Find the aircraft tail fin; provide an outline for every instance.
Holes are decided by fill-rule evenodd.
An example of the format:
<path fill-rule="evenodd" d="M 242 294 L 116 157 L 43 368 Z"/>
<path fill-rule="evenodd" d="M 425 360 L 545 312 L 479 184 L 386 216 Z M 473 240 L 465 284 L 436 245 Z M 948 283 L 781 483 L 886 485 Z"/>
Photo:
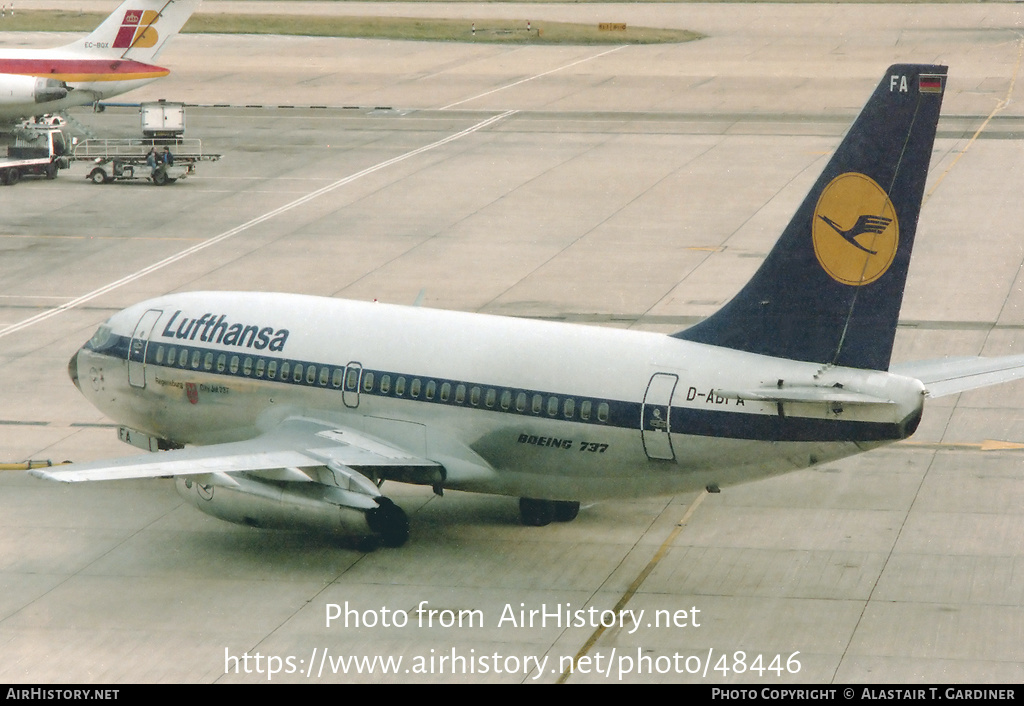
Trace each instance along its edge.
<path fill-rule="evenodd" d="M 170 38 L 178 33 L 199 5 L 202 0 L 126 0 L 89 35 L 68 45 L 64 49 L 93 57 L 106 56 L 145 63 L 156 59 Z"/>
<path fill-rule="evenodd" d="M 889 69 L 761 267 L 739 293 L 714 315 L 673 337 L 782 358 L 876 370 L 888 370 L 948 69 L 937 65 L 893 65 Z"/>

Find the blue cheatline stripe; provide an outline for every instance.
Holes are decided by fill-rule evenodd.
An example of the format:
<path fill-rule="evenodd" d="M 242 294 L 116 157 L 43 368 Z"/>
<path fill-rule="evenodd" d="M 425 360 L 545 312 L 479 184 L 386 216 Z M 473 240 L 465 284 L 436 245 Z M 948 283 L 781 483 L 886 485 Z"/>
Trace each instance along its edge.
<path fill-rule="evenodd" d="M 640 431 L 641 402 L 579 396 L 566 393 L 490 385 L 486 383 L 433 377 L 404 372 L 379 370 L 363 366 L 360 375 L 373 374 L 374 386 L 368 391 L 362 386 L 364 377 L 357 382 L 359 395 L 462 408 L 548 420 Z M 913 420 L 893 423 L 811 418 L 673 406 L 670 415 L 671 434 L 746 440 L 801 442 L 860 441 L 864 442 L 897 440 L 907 437 L 906 428 Z M 207 347 L 156 343 L 148 345 L 145 363 L 169 371 L 190 372 L 249 380 L 256 380 L 334 392 L 343 395 L 345 366 Z M 121 361 L 127 361 L 131 337 L 113 335 L 98 349 L 87 343 L 87 348 Z M 278 378 L 258 377 L 255 372 L 261 359 L 265 376 L 271 362 L 275 362 Z M 164 362 L 170 349 L 175 349 L 175 366 L 157 361 L 157 353 L 163 346 Z M 591 402 L 590 419 L 584 420 L 579 416 L 583 402 Z M 381 392 L 379 382 L 383 376 L 390 376 L 391 384 L 388 392 Z M 396 395 L 396 380 L 402 376 L 406 382 L 404 395 Z M 566 418 L 563 406 L 566 399 L 574 400 L 573 414 Z M 447 401 L 440 398 L 441 385 L 450 384 L 452 392 Z M 548 415 L 548 402 L 553 397 L 558 399 L 557 414 Z M 462 403 L 455 400 L 455 388 L 465 386 L 466 395 Z M 435 382 L 434 399 L 426 399 L 425 392 L 428 382 Z M 501 397 L 506 391 L 512 395 L 508 409 L 501 409 Z M 480 389 L 479 404 L 470 404 L 470 390 Z M 412 380 L 421 382 L 418 397 L 410 396 Z M 539 413 L 533 411 L 533 398 L 536 394 L 543 398 Z M 526 395 L 526 407 L 520 411 L 516 406 L 516 397 Z M 485 403 L 488 390 L 494 390 L 494 405 L 488 408 Z M 320 384 L 322 368 L 330 370 L 326 385 Z M 341 386 L 332 385 L 335 372 L 341 370 Z M 183 367 L 177 363 L 184 350 L 189 364 Z M 280 379 L 280 371 L 287 363 L 289 371 L 287 379 Z M 309 366 L 315 366 L 316 372 L 311 383 L 307 375 Z M 232 372 L 230 363 L 233 356 L 238 358 L 237 368 Z M 293 371 L 302 365 L 302 376 L 296 380 Z M 251 359 L 250 373 L 246 374 L 245 358 Z M 223 370 L 217 368 L 219 356 L 224 356 Z M 208 355 L 212 356 L 210 370 L 204 367 Z M 607 414 L 598 415 L 602 405 L 607 405 Z M 192 367 L 192 360 L 198 360 L 198 367 Z"/>

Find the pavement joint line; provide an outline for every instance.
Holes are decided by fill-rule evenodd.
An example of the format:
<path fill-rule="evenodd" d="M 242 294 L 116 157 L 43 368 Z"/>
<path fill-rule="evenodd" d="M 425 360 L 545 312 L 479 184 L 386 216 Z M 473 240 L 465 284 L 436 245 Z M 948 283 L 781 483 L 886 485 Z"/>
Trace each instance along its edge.
<path fill-rule="evenodd" d="M 625 48 L 630 45 L 621 45 L 592 56 L 586 57 L 555 68 L 514 82 L 447 105 L 440 108 L 439 110 L 446 110 L 501 91 L 563 70 L 591 60 L 596 59 Z"/>
<path fill-rule="evenodd" d="M 956 156 L 950 164 L 936 180 L 929 191 L 925 194 L 922 204 L 926 204 L 945 178 L 952 170 L 968 150 L 984 131 L 993 118 L 1010 104 L 1012 95 L 1020 69 L 1022 56 L 1024 52 L 1024 37 L 1019 37 L 1017 42 L 1018 46 L 1017 59 L 1005 97 L 995 106 L 963 148 Z"/>
<path fill-rule="evenodd" d="M 710 492 L 704 491 L 697 495 L 684 514 L 644 568 L 636 577 L 616 604 L 612 610 L 617 614 L 624 609 L 640 587 L 668 552 L 675 540 L 686 525 L 700 504 Z M 561 684 L 565 683 L 575 672 L 580 659 L 587 655 L 606 630 L 605 625 L 598 626 L 573 658 L 569 669 L 562 673 L 556 683 Z"/>

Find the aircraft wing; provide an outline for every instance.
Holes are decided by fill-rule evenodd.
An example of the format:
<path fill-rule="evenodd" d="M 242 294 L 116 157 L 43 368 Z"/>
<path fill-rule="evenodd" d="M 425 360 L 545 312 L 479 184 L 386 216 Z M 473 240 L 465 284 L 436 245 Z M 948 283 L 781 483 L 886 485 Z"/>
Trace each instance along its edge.
<path fill-rule="evenodd" d="M 926 361 L 892 364 L 889 372 L 920 380 L 925 386 L 927 395 L 932 398 L 941 397 L 973 389 L 997 384 L 1017 379 L 1024 378 L 1024 355 L 1017 355 L 992 358 L 974 357 L 948 358 Z"/>
<path fill-rule="evenodd" d="M 205 474 L 241 473 L 256 472 L 280 480 L 323 481 L 323 468 L 334 477 L 352 477 L 353 473 L 432 484 L 443 479 L 444 468 L 439 463 L 410 454 L 397 447 L 358 432 L 313 420 L 292 418 L 271 431 L 249 440 L 171 450 L 118 459 L 35 469 L 29 472 L 38 477 L 65 482 L 93 481 Z"/>

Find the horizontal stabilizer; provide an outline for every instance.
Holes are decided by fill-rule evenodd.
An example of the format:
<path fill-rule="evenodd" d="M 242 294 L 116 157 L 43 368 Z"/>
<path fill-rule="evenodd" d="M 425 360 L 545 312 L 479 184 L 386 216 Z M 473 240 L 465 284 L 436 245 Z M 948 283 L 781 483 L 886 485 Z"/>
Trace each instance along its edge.
<path fill-rule="evenodd" d="M 719 389 L 715 391 L 718 395 L 733 399 L 779 403 L 838 403 L 846 405 L 894 405 L 894 401 L 862 393 L 849 391 L 840 387 L 802 386 L 786 387 L 780 388 L 771 387 L 731 391 Z"/>
<path fill-rule="evenodd" d="M 1010 381 L 1024 377 L 1024 355 L 1017 355 L 992 358 L 980 357 L 949 358 L 894 364 L 890 368 L 890 372 L 920 380 L 925 386 L 927 395 L 932 398 L 936 398 Z"/>

